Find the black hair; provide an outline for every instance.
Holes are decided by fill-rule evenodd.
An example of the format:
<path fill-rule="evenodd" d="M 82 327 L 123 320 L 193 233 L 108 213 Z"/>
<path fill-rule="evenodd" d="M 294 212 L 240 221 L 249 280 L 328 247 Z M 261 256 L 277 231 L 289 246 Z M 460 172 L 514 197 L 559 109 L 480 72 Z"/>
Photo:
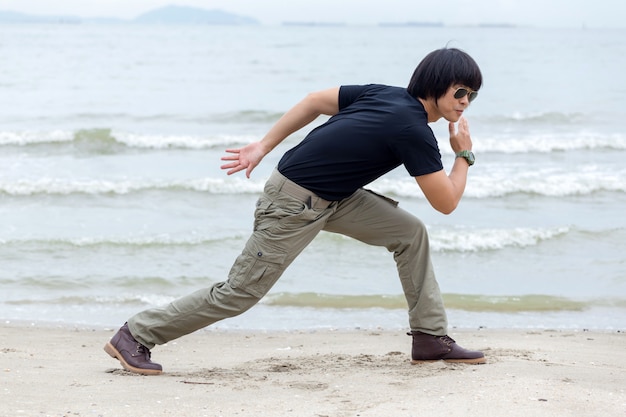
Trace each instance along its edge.
<path fill-rule="evenodd" d="M 414 72 L 408 85 L 407 90 L 413 97 L 425 99 L 431 98 L 438 99 L 446 93 L 450 86 L 457 84 L 461 84 L 473 90 L 478 91 L 482 85 L 482 74 L 477 64 L 472 57 L 463 51 L 455 48 L 442 48 L 429 53 L 418 65 Z"/>

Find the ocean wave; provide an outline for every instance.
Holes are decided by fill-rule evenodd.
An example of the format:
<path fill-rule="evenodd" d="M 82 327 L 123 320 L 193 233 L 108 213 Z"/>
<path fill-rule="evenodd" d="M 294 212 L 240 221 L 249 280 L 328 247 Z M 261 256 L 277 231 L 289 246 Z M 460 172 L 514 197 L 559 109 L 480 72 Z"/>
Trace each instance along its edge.
<path fill-rule="evenodd" d="M 157 122 L 167 122 L 171 124 L 187 125 L 191 124 L 196 125 L 233 124 L 263 124 L 272 123 L 279 119 L 283 113 L 274 111 L 253 109 L 242 109 L 226 112 L 204 113 L 168 113 L 134 114 L 119 112 L 87 112 L 50 115 L 39 115 L 35 117 L 21 117 L 20 121 L 28 125 L 47 124 L 56 122 L 60 120 L 66 123 L 86 125 L 84 124 L 103 126 L 120 123 L 129 124 L 137 124 Z"/>
<path fill-rule="evenodd" d="M 114 131 L 110 129 L 83 129 L 85 130 L 71 131 L 58 130 L 41 132 L 35 131 L 23 131 L 19 132 L 5 131 L 0 132 L 0 146 L 18 146 L 22 147 L 31 146 L 70 146 L 74 149 L 95 154 L 120 152 L 126 149 L 188 149 L 192 150 L 220 148 L 249 143 L 260 138 L 252 135 L 235 135 L 221 134 L 209 136 L 140 134 Z"/>
<path fill-rule="evenodd" d="M 602 192 L 626 193 L 626 170 L 618 170 L 608 171 L 593 165 L 580 167 L 576 172 L 565 171 L 552 168 L 538 169 L 515 173 L 504 170 L 472 178 L 466 189 L 466 196 L 473 198 L 488 198 L 499 197 L 516 194 L 526 194 L 551 197 L 584 196 Z"/>
<path fill-rule="evenodd" d="M 125 294 L 134 288 L 141 292 L 152 291 L 166 291 L 171 289 L 175 290 L 183 286 L 196 287 L 206 285 L 208 280 L 206 276 L 182 276 L 170 277 L 148 276 L 121 276 L 117 277 L 101 276 L 90 276 L 70 277 L 66 275 L 36 275 L 38 276 L 6 277 L 0 277 L 0 285 L 6 288 L 10 287 L 17 288 L 35 293 L 42 290 L 47 291 L 77 292 L 90 291 L 101 285 L 105 285 L 107 289 L 123 289 Z"/>
<path fill-rule="evenodd" d="M 502 197 L 519 194 L 534 195 L 548 197 L 583 196 L 603 192 L 626 193 L 626 170 L 606 170 L 593 165 L 587 166 L 581 166 L 579 170 L 573 172 L 552 168 L 528 170 L 522 170 L 517 166 L 512 165 L 508 167 L 499 166 L 491 168 L 489 172 L 478 175 L 473 174 L 468 181 L 464 194 L 464 198 L 484 199 Z M 381 178 L 372 183 L 369 187 L 380 193 L 410 198 L 423 198 L 423 194 L 412 178 L 395 179 Z"/>
<path fill-rule="evenodd" d="M 447 308 L 475 312 L 494 312 L 505 313 L 528 312 L 567 311 L 579 311 L 598 306 L 607 307 L 626 308 L 626 302 L 618 298 L 598 298 L 586 300 L 577 300 L 558 296 L 534 294 L 522 295 L 496 295 L 458 294 L 444 294 L 443 298 Z M 262 302 L 269 305 L 276 306 L 351 309 L 381 308 L 386 309 L 406 309 L 406 300 L 404 295 L 345 295 L 310 293 L 281 293 L 268 295 Z"/>
<path fill-rule="evenodd" d="M 250 135 L 218 135 L 211 137 L 181 136 L 171 135 L 172 136 L 158 135 L 145 135 L 126 133 L 113 133 L 117 141 L 129 147 L 151 149 L 169 149 L 173 148 L 184 149 L 201 149 L 224 148 L 235 145 L 239 145 L 246 144 L 259 139 L 258 137 Z"/>
<path fill-rule="evenodd" d="M 260 139 L 260 135 L 246 134 L 226 134 L 198 135 L 176 134 L 164 135 L 118 131 L 106 128 L 84 129 L 74 131 L 61 130 L 41 131 L 0 131 L 0 146 L 37 147 L 66 147 L 73 151 L 96 154 L 121 152 L 134 149 L 151 149 L 156 150 L 179 149 L 197 150 L 223 148 L 246 144 Z M 564 132 L 522 133 L 516 130 L 485 137 L 475 136 L 474 141 L 475 153 L 545 153 L 584 150 L 626 150 L 626 135 L 619 133 L 608 134 L 589 131 Z M 442 154 L 451 154 L 450 146 L 441 146 Z"/>
<path fill-rule="evenodd" d="M 38 305 L 56 305 L 68 307 L 75 306 L 121 305 L 130 306 L 163 305 L 173 301 L 175 297 L 158 294 L 140 294 L 142 293 L 132 294 L 127 293 L 122 295 L 112 296 L 77 295 L 48 298 L 39 297 L 37 298 L 24 298 L 4 301 L 6 304 L 15 306 Z"/>
<path fill-rule="evenodd" d="M 90 248 L 110 246 L 117 247 L 151 248 L 223 245 L 225 241 L 232 239 L 241 239 L 243 235 L 234 235 L 225 237 L 207 236 L 200 236 L 193 234 L 183 237 L 175 237 L 165 234 L 151 236 L 111 237 L 102 236 L 98 237 L 63 238 L 37 239 L 0 239 L 0 246 L 27 246 L 37 248 Z"/>
<path fill-rule="evenodd" d="M 496 311 L 500 312 L 574 310 L 580 310 L 586 306 L 586 302 L 570 300 L 566 298 L 543 295 L 502 296 L 494 296 L 463 294 L 442 294 L 447 308 L 475 311 Z M 406 300 L 404 295 L 350 295 L 324 294 L 309 292 L 307 293 L 280 293 L 267 296 L 263 303 L 276 306 L 327 308 L 341 308 L 358 309 L 369 308 L 402 309 L 406 308 Z"/>
<path fill-rule="evenodd" d="M 183 191 L 204 192 L 212 194 L 243 194 L 258 193 L 262 191 L 264 183 L 262 182 L 233 178 L 220 179 L 208 178 L 181 180 L 72 180 L 53 178 L 40 178 L 31 180 L 0 181 L 0 193 L 19 196 L 30 196 L 43 194 L 56 195 L 85 194 L 116 194 L 121 195 L 147 191 Z"/>
<path fill-rule="evenodd" d="M 74 138 L 74 133 L 72 132 L 60 130 L 55 130 L 51 131 L 45 131 L 41 132 L 35 131 L 0 131 L 0 146 L 23 146 L 45 144 L 54 144 L 71 142 Z"/>
<path fill-rule="evenodd" d="M 265 180 L 252 180 L 229 177 L 224 179 L 216 178 L 206 178 L 175 180 L 144 179 L 104 180 L 77 180 L 57 178 L 40 178 L 34 179 L 0 180 L 0 193 L 15 196 L 61 195 L 123 195 L 155 191 L 168 193 L 185 192 L 195 192 L 219 195 L 228 195 L 257 194 L 262 192 Z M 473 177 L 468 183 L 464 194 L 464 198 L 482 199 L 495 198 L 518 194 L 524 194 L 551 197 L 584 196 L 601 192 L 626 193 L 626 172 L 621 171 L 611 172 L 582 168 L 576 172 L 555 172 L 549 169 L 528 171 L 520 174 L 510 175 L 503 171 Z M 381 178 L 366 187 L 381 193 L 399 197 L 423 199 L 423 194 L 412 178 L 393 179 Z"/>
<path fill-rule="evenodd" d="M 497 124 L 539 124 L 549 125 L 560 124 L 579 124 L 586 123 L 590 120 L 588 114 L 577 112 L 570 112 L 568 113 L 552 111 L 545 112 L 514 112 L 509 114 L 505 114 L 482 116 L 477 116 L 475 117 L 484 123 Z"/>
<path fill-rule="evenodd" d="M 556 239 L 566 235 L 572 230 L 568 227 L 539 228 L 485 229 L 473 229 L 432 227 L 429 233 L 430 237 L 431 250 L 435 252 L 475 252 L 499 250 L 512 247 L 519 248 L 538 245 L 545 241 Z M 0 239 L 0 246 L 11 247 L 23 247 L 33 251 L 67 250 L 72 251 L 82 249 L 90 249 L 109 246 L 118 248 L 131 247 L 135 250 L 140 249 L 150 250 L 163 248 L 190 247 L 206 246 L 210 247 L 222 245 L 227 241 L 234 240 L 242 240 L 248 235 L 240 234 L 220 237 L 192 234 L 185 236 L 172 236 L 168 235 L 125 237 L 91 237 L 69 238 L 33 239 Z M 333 238 L 334 234 L 322 233 L 318 239 Z M 342 241 L 335 241 L 327 243 L 337 245 L 346 244 Z M 353 240 L 345 239 L 348 244 L 353 244 Z"/>
<path fill-rule="evenodd" d="M 578 171 L 572 172 L 550 168 L 530 170 L 522 172 L 512 172 L 516 167 L 494 167 L 487 173 L 472 176 L 468 183 L 464 194 L 465 198 L 481 199 L 496 198 L 519 194 L 534 195 L 548 197 L 584 196 L 602 192 L 626 193 L 626 170 L 607 170 L 594 166 L 581 166 Z M 222 195 L 258 194 L 262 192 L 266 180 L 253 180 L 236 177 L 217 178 L 211 177 L 175 180 L 159 179 L 128 179 L 112 180 L 96 179 L 73 179 L 42 177 L 43 178 L 9 180 L 0 178 L 0 193 L 15 196 L 60 195 L 125 195 L 154 191 L 167 193 L 186 192 L 195 192 Z M 411 177 L 395 178 L 383 177 L 366 186 L 380 193 L 401 197 L 423 199 L 424 195 Z"/>
<path fill-rule="evenodd" d="M 247 109 L 249 110 L 244 110 L 213 114 L 201 120 L 207 120 L 217 122 L 237 124 L 248 123 L 274 123 L 284 114 L 281 112 L 276 112 L 268 111 Z"/>
<path fill-rule="evenodd" d="M 516 154 L 561 152 L 585 150 L 626 150 L 626 136 L 622 134 L 601 134 L 590 132 L 579 132 L 575 133 L 553 133 L 533 134 L 526 137 L 520 137 L 519 133 L 511 133 L 501 137 L 474 138 L 474 150 L 476 154 L 493 153 Z M 443 154 L 452 154 L 448 146 L 441 149 Z"/>
<path fill-rule="evenodd" d="M 532 312 L 582 311 L 595 307 L 606 307 L 626 309 L 626 303 L 623 299 L 607 297 L 581 300 L 558 296 L 537 294 L 515 295 L 444 294 L 443 298 L 447 308 L 451 309 L 475 312 L 513 313 Z M 309 292 L 299 293 L 270 293 L 260 303 L 267 306 L 324 309 L 348 309 L 352 310 L 369 309 L 406 309 L 406 300 L 403 294 L 394 294 L 357 295 L 351 294 L 325 294 Z M 85 306 L 93 307 L 102 306 L 147 306 L 164 305 L 174 300 L 174 296 L 144 292 L 142 293 L 128 293 L 116 295 L 70 295 L 56 297 L 41 295 L 31 298 L 22 298 L 3 301 L 9 305 L 17 306 L 40 305 L 54 305 L 66 308 Z"/>
<path fill-rule="evenodd" d="M 524 228 L 502 229 L 483 229 L 467 231 L 456 228 L 454 230 L 442 229 L 435 229 L 429 232 L 431 243 L 431 249 L 436 252 L 477 252 L 497 250 L 503 249 L 509 247 L 517 247 L 521 248 L 531 246 L 535 246 L 545 241 L 564 236 L 572 230 L 568 227 L 557 227 L 555 228 Z"/>

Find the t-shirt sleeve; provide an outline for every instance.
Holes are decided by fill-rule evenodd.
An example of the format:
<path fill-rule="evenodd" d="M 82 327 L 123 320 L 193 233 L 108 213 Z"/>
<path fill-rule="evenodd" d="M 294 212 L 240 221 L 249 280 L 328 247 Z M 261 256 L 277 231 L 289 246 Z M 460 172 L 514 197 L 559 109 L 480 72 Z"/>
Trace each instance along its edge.
<path fill-rule="evenodd" d="M 347 107 L 354 102 L 365 92 L 366 92 L 369 86 L 367 85 L 346 85 L 340 87 L 339 94 L 339 111 Z"/>
<path fill-rule="evenodd" d="M 410 135 L 404 138 L 400 137 L 391 141 L 392 147 L 403 163 L 408 173 L 414 177 L 428 174 L 440 171 L 443 167 L 441 156 L 437 141 L 431 129 L 424 125 L 423 127 L 415 129 L 410 129 Z"/>

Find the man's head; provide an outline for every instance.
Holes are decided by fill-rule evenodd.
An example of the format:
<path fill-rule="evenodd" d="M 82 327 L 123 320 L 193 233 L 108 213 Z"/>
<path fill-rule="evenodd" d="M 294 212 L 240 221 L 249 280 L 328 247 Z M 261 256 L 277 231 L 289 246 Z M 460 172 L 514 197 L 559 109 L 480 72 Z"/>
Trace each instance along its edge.
<path fill-rule="evenodd" d="M 408 92 L 414 97 L 424 99 L 433 99 L 436 101 L 440 98 L 445 95 L 449 88 L 454 85 L 461 85 L 469 88 L 474 91 L 478 91 L 482 85 L 482 74 L 477 64 L 467 53 L 455 48 L 441 48 L 430 53 L 419 63 L 412 76 L 410 82 L 407 88 Z"/>

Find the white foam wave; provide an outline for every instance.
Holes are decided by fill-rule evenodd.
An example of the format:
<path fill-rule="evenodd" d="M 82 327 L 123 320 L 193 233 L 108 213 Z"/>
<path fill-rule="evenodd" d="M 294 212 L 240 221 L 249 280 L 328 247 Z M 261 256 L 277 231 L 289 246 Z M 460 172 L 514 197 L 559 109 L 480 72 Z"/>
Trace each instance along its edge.
<path fill-rule="evenodd" d="M 16 146 L 24 146 L 36 144 L 51 143 L 53 144 L 58 143 L 71 142 L 74 138 L 74 133 L 69 131 L 57 130 L 45 131 L 41 132 L 37 131 L 23 131 L 19 132 L 11 131 L 0 131 L 0 146 L 7 146 L 11 145 Z"/>
<path fill-rule="evenodd" d="M 123 237 L 109 236 L 87 237 L 74 238 L 30 239 L 0 239 L 0 245 L 5 246 L 32 246 L 43 247 L 59 245 L 82 248 L 107 245 L 114 246 L 152 247 L 167 246 L 197 246 L 202 245 L 223 244 L 224 240 L 235 239 L 240 239 L 246 237 L 242 234 L 223 236 L 219 236 L 215 234 L 208 236 L 204 236 L 193 234 L 181 237 L 175 237 L 168 234 L 161 234 L 150 236 L 133 236 Z"/>
<path fill-rule="evenodd" d="M 110 131 L 106 129 L 94 129 L 92 130 L 66 131 L 62 130 L 44 131 L 0 131 L 0 146 L 23 146 L 49 144 L 49 145 L 68 144 L 77 140 L 98 142 L 110 140 L 131 148 L 148 149 L 166 149 L 171 148 L 194 149 L 209 149 L 215 147 L 226 147 L 241 144 L 246 144 L 259 139 L 253 135 L 239 135 L 219 134 L 211 136 L 177 135 L 137 134 L 135 133 Z"/>
<path fill-rule="evenodd" d="M 569 151 L 584 150 L 609 149 L 616 150 L 626 150 L 626 136 L 619 134 L 614 134 L 604 135 L 588 132 L 583 132 L 579 133 L 557 134 L 552 133 L 546 134 L 537 134 L 526 137 L 516 137 L 474 138 L 474 150 L 478 153 L 504 153 L 508 154 L 517 153 L 545 153 Z M 447 153 L 451 153 L 447 147 L 441 150 Z"/>
<path fill-rule="evenodd" d="M 259 139 L 257 135 L 214 134 L 210 136 L 177 134 L 171 135 L 145 134 L 120 131 L 111 131 L 105 129 L 75 131 L 56 130 L 48 131 L 0 131 L 0 146 L 22 146 L 48 144 L 54 145 L 71 143 L 79 138 L 83 141 L 114 141 L 129 148 L 148 149 L 163 149 L 176 148 L 197 150 L 246 144 Z M 521 135 L 516 131 L 508 133 L 504 132 L 493 137 L 474 136 L 474 150 L 478 153 L 544 153 L 568 151 L 601 149 L 626 150 L 626 135 L 620 133 L 604 134 L 586 131 L 571 132 L 528 133 Z M 441 145 L 442 154 L 451 154 L 449 147 Z"/>
<path fill-rule="evenodd" d="M 467 185 L 464 196 L 466 198 L 491 198 L 517 194 L 533 194 L 550 197 L 558 197 L 582 195 L 587 195 L 599 192 L 611 192 L 626 193 L 626 170 L 614 171 L 606 171 L 595 166 L 580 167 L 578 171 L 573 172 L 549 168 L 527 171 L 520 170 L 513 166 L 510 167 L 496 167 L 492 171 L 472 176 Z M 382 193 L 411 198 L 423 198 L 423 194 L 412 178 L 396 179 L 382 178 L 372 183 L 371 188 Z"/>
<path fill-rule="evenodd" d="M 164 191 L 171 190 L 183 190 L 209 193 L 214 194 L 240 194 L 257 193 L 262 191 L 264 183 L 236 178 L 221 179 L 209 178 L 182 180 L 175 181 L 143 180 L 70 180 L 51 178 L 41 178 L 32 180 L 19 180 L 12 182 L 0 181 L 0 191 L 7 194 L 24 196 L 42 194 L 55 194 L 59 195 L 80 194 L 126 194 L 143 191 L 158 190 Z"/>
<path fill-rule="evenodd" d="M 466 188 L 466 196 L 476 198 L 482 198 L 499 197 L 514 194 L 533 194 L 552 197 L 560 197 L 592 194 L 598 192 L 617 192 L 622 193 L 626 192 L 626 170 L 606 172 L 594 166 L 586 166 L 575 172 L 561 171 L 554 169 L 541 169 L 516 173 L 504 171 L 496 172 L 490 175 L 483 175 L 472 179 Z"/>
<path fill-rule="evenodd" d="M 429 232 L 432 251 L 440 252 L 473 252 L 498 250 L 510 247 L 523 247 L 534 246 L 544 241 L 563 236 L 570 232 L 570 227 L 538 228 L 488 229 L 473 229 L 432 227 Z M 168 235 L 126 237 L 105 236 L 61 239 L 57 238 L 48 240 L 44 239 L 29 240 L 29 239 L 0 240 L 0 246 L 23 246 L 48 248 L 52 246 L 63 245 L 82 248 L 102 245 L 144 247 L 183 246 L 196 246 L 220 244 L 229 239 L 244 239 L 245 235 L 236 235 L 224 237 L 208 236 L 193 235 L 175 237 Z M 353 244 L 352 240 L 346 238 L 341 240 Z M 328 234 L 322 234 L 322 239 Z"/>
<path fill-rule="evenodd" d="M 626 169 L 610 171 L 604 168 L 592 165 L 580 167 L 574 172 L 557 168 L 548 168 L 532 170 L 523 170 L 516 166 L 493 165 L 488 172 L 482 171 L 478 174 L 473 174 L 466 187 L 465 198 L 474 198 L 479 199 L 500 197 L 516 194 L 532 194 L 550 197 L 579 196 L 602 192 L 626 193 Z M 0 178 L 0 193 L 19 196 L 46 194 L 55 195 L 86 194 L 128 194 L 147 191 L 188 191 L 215 194 L 253 194 L 262 192 L 265 180 L 251 180 L 235 177 L 225 178 L 203 178 L 176 180 L 157 179 L 87 180 L 79 180 L 56 178 L 42 178 L 13 180 Z M 400 178 L 381 178 L 366 187 L 381 193 L 403 197 L 423 199 L 423 195 L 415 180 L 407 176 Z"/>
<path fill-rule="evenodd" d="M 245 144 L 260 139 L 251 135 L 218 135 L 211 137 L 205 137 L 186 135 L 147 135 L 117 132 L 111 134 L 118 142 L 130 147 L 138 148 L 159 149 L 175 148 L 194 149 L 204 149 L 216 147 L 226 147 L 238 144 Z"/>
<path fill-rule="evenodd" d="M 493 229 L 484 229 L 467 231 L 456 229 L 452 230 L 444 229 L 435 229 L 429 232 L 431 240 L 431 246 L 434 251 L 446 251 L 469 252 L 496 250 L 503 249 L 507 247 L 521 247 L 534 246 L 544 241 L 562 236 L 566 234 L 570 231 L 570 227 L 558 227 L 549 229 L 533 228 Z"/>
<path fill-rule="evenodd" d="M 513 153 L 545 153 L 565 151 L 604 149 L 626 150 L 626 136 L 619 134 L 601 134 L 590 132 L 578 132 L 576 133 L 554 133 L 532 134 L 528 136 L 521 136 L 517 133 L 514 137 L 506 136 L 500 137 L 476 138 L 474 146 L 476 152 Z M 204 149 L 245 144 L 261 139 L 256 135 L 235 135 L 219 134 L 211 136 L 137 134 L 124 132 L 112 132 L 111 137 L 119 143 L 132 148 L 157 149 L 179 148 L 186 149 Z M 58 132 L 44 137 L 58 138 L 67 136 L 66 132 Z M 44 141 L 43 139 L 37 139 L 35 135 L 30 135 L 21 141 L 27 144 L 29 139 Z M 452 152 L 448 146 L 441 146 L 442 153 L 447 154 Z"/>
<path fill-rule="evenodd" d="M 541 124 L 551 125 L 560 124 L 571 124 L 584 123 L 589 121 L 589 114 L 579 112 L 565 113 L 553 111 L 541 112 L 521 112 L 517 111 L 510 114 L 493 114 L 485 116 L 479 116 L 476 118 L 480 119 L 486 123 L 497 124 L 525 124 L 523 125 L 534 124 L 536 125 Z"/>

